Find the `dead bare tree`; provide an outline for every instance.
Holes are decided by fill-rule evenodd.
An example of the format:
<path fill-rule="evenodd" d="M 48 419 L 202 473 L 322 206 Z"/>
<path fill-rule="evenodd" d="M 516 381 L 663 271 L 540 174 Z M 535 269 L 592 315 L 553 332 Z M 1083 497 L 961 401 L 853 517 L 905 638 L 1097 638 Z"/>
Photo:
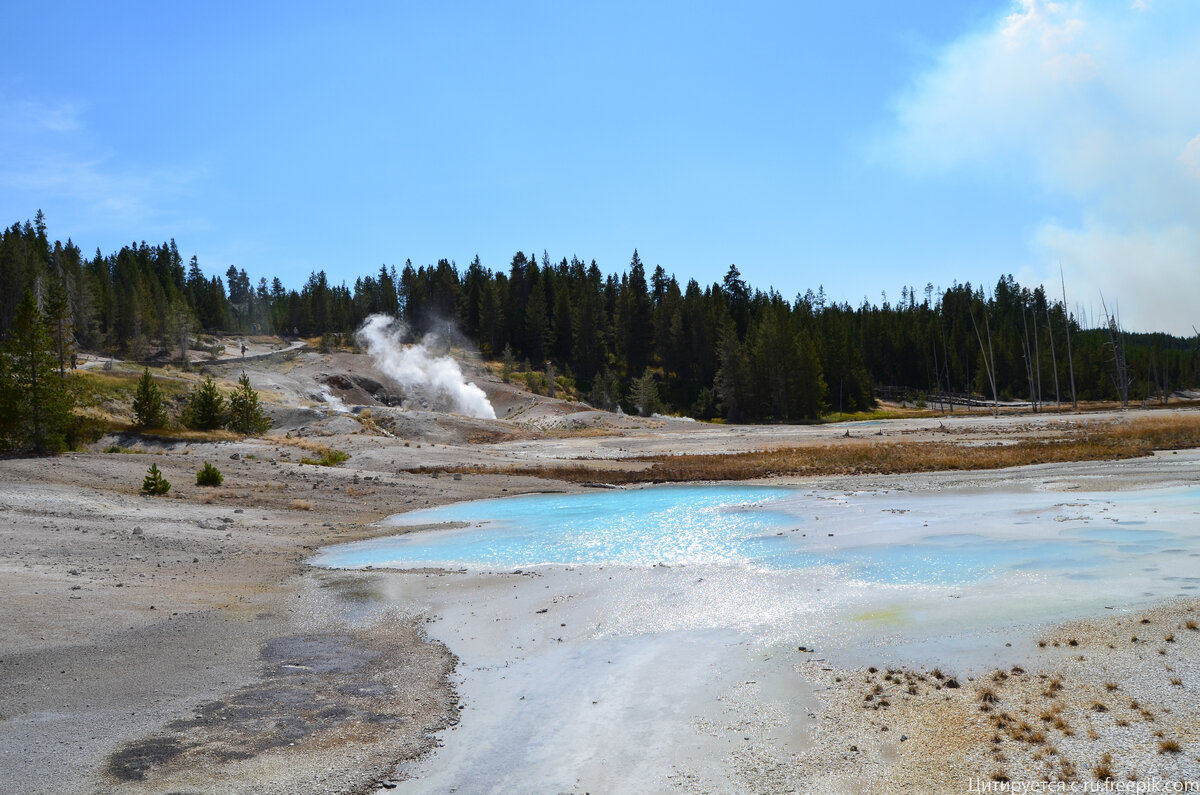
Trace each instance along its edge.
<path fill-rule="evenodd" d="M 1072 402 L 1074 411 L 1078 411 L 1078 404 L 1075 384 L 1071 343 L 1070 334 L 1070 314 L 1067 308 L 1068 307 L 1065 289 L 1065 280 L 1060 260 L 1060 279 L 1062 287 L 1063 301 L 1063 308 L 1066 327 L 1066 334 L 1069 370 Z"/>
<path fill-rule="evenodd" d="M 1024 338 L 1023 343 L 1023 356 L 1025 367 L 1031 406 L 1034 412 L 1037 413 L 1037 396 L 1035 395 L 1033 363 L 1030 350 L 1029 333 L 1029 328 L 1025 308 L 1022 302 L 1022 318 Z"/>
<path fill-rule="evenodd" d="M 1036 378 L 1036 384 L 1039 408 L 1042 401 L 1043 396 L 1042 387 L 1042 375 L 1040 363 L 1040 348 L 1036 310 L 1031 306 L 1030 314 L 1033 326 L 1034 354 L 1034 358 Z"/>
<path fill-rule="evenodd" d="M 991 346 L 990 324 L 988 318 L 986 304 L 984 308 L 985 320 L 985 327 L 987 331 L 987 348 L 985 349 L 982 336 L 981 335 L 972 309 L 971 316 L 974 329 L 981 348 L 981 355 L 984 365 L 993 393 L 993 410 L 994 416 L 998 417 L 998 395 L 993 366 L 994 358 L 990 356 Z"/>
<path fill-rule="evenodd" d="M 1113 313 L 1109 313 L 1103 294 L 1101 291 L 1102 308 L 1105 314 L 1105 321 L 1109 336 L 1109 346 L 1112 350 L 1114 369 L 1112 376 L 1114 385 L 1123 408 L 1128 408 L 1128 392 L 1130 384 L 1128 376 L 1123 334 L 1121 330 L 1116 305 Z"/>
<path fill-rule="evenodd" d="M 1054 374 L 1054 385 L 1057 408 L 1061 409 L 1061 395 L 1059 387 L 1059 376 L 1057 368 L 1056 352 L 1049 305 L 1047 302 L 1046 312 L 1048 332 L 1052 356 L 1052 366 Z"/>

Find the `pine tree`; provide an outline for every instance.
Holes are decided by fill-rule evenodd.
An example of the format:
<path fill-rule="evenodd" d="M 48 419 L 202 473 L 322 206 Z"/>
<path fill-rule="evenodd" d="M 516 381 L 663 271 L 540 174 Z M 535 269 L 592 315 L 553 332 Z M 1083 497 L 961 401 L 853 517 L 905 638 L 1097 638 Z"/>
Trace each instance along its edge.
<path fill-rule="evenodd" d="M 214 430 L 222 427 L 226 423 L 225 400 L 217 388 L 213 379 L 210 375 L 203 383 L 192 391 L 183 418 L 186 427 L 196 430 Z"/>
<path fill-rule="evenodd" d="M 164 427 L 167 423 L 167 415 L 161 391 L 152 377 L 148 368 L 144 368 L 143 373 L 138 385 L 132 407 L 135 415 L 134 427 L 138 429 Z"/>
<path fill-rule="evenodd" d="M 657 385 L 653 372 L 647 367 L 643 375 L 632 382 L 630 393 L 630 399 L 638 413 L 643 416 L 650 416 L 659 410 L 659 398 Z"/>
<path fill-rule="evenodd" d="M 9 448 L 19 450 L 28 449 L 38 453 L 57 452 L 65 449 L 74 420 L 72 413 L 73 399 L 65 380 L 58 372 L 51 331 L 38 308 L 32 292 L 27 289 L 17 308 L 0 357 L 4 359 L 0 374 L 0 438 Z"/>
<path fill-rule="evenodd" d="M 613 412 L 619 408 L 621 396 L 621 386 L 616 374 L 604 368 L 593 381 L 593 385 L 589 395 L 589 402 L 594 406 Z"/>
<path fill-rule="evenodd" d="M 271 425 L 270 420 L 265 416 L 257 393 L 251 386 L 248 376 L 243 372 L 239 381 L 239 385 L 229 397 L 228 424 L 229 429 L 245 435 L 256 435 L 265 432 Z"/>
<path fill-rule="evenodd" d="M 54 350 L 58 363 L 60 377 L 65 377 L 67 360 L 73 355 L 73 340 L 71 314 L 69 300 L 64 281 L 55 273 L 50 277 L 44 308 L 44 319 L 51 333 Z"/>
<path fill-rule="evenodd" d="M 141 488 L 142 492 L 148 495 L 162 495 L 167 493 L 170 489 L 171 485 L 163 476 L 156 464 L 152 464 L 149 468 L 145 477 Z"/>

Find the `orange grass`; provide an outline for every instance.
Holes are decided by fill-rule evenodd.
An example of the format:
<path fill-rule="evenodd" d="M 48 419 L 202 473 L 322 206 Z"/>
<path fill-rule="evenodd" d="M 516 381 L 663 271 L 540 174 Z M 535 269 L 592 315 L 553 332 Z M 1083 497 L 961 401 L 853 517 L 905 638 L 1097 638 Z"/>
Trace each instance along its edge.
<path fill-rule="evenodd" d="M 833 443 L 726 454 L 645 456 L 622 461 L 628 468 L 595 468 L 585 464 L 497 467 L 418 468 L 414 472 L 453 472 L 534 476 L 576 482 L 600 482 L 614 484 L 739 480 L 788 476 L 825 476 L 997 469 L 1031 464 L 1126 459 L 1148 455 L 1155 450 L 1200 448 L 1200 414 L 1138 418 L 1128 422 L 1091 425 L 1049 437 L 1020 440 L 1013 444 L 979 447 L 941 441 L 931 442 L 882 441 L 873 443 Z"/>

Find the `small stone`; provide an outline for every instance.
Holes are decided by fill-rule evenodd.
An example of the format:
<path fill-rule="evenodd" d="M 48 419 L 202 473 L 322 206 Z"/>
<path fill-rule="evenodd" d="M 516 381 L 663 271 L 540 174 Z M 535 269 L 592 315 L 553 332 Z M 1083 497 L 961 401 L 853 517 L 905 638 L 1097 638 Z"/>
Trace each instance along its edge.
<path fill-rule="evenodd" d="M 900 742 L 904 742 L 908 739 L 907 736 L 902 734 L 900 737 Z"/>
<path fill-rule="evenodd" d="M 241 456 L 239 455 L 241 454 L 236 452 L 230 455 L 230 460 L 240 460 Z"/>
<path fill-rule="evenodd" d="M 244 513 L 244 509 L 238 508 L 234 510 L 235 515 L 236 514 L 240 514 Z"/>
<path fill-rule="evenodd" d="M 68 574 L 74 576 L 79 576 L 81 572 L 77 569 L 72 569 L 70 570 L 69 570 Z"/>
<path fill-rule="evenodd" d="M 139 526 L 135 526 L 132 531 L 132 535 L 136 536 L 140 536 L 144 534 L 143 528 Z"/>
<path fill-rule="evenodd" d="M 199 563 L 199 558 L 194 556 L 192 562 L 195 563 Z"/>

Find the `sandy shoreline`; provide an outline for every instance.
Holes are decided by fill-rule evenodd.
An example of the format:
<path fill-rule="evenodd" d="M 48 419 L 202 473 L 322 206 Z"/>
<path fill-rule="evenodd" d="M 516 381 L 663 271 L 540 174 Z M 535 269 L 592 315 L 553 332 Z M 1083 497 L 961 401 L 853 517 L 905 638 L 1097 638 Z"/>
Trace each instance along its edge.
<path fill-rule="evenodd" d="M 902 667 L 900 658 L 879 653 L 872 659 L 774 649 L 727 629 L 681 625 L 656 635 L 634 632 L 638 615 L 652 615 L 688 573 L 664 570 L 649 584 L 621 573 L 563 571 L 536 576 L 323 571 L 305 563 L 318 547 L 396 531 L 372 523 L 402 510 L 464 500 L 580 487 L 513 476 L 433 477 L 402 472 L 414 466 L 596 459 L 598 466 L 644 452 L 723 451 L 830 438 L 843 432 L 829 428 L 743 428 L 635 420 L 576 435 L 530 435 L 527 426 L 456 419 L 431 412 L 396 412 L 389 437 L 354 419 L 312 409 L 286 410 L 271 438 L 214 444 L 107 438 L 93 450 L 50 459 L 0 459 L 0 759 L 8 792 L 369 792 L 404 775 L 406 792 L 483 790 L 720 792 L 861 791 L 867 773 L 913 791 L 965 791 L 926 758 L 945 736 L 914 727 L 930 715 L 961 728 L 919 695 L 888 708 L 889 732 L 863 737 L 878 713 L 861 709 L 867 665 Z M 1190 631 L 1183 629 L 1166 651 L 1183 684 L 1162 691 L 1180 706 L 1154 708 L 1157 722 L 1185 748 L 1181 754 L 1148 754 L 1185 772 L 1198 763 L 1195 727 L 1185 721 L 1200 683 Z M 941 666 L 965 676 L 1015 664 L 1017 649 L 1029 674 L 1064 663 L 1036 645 L 1039 626 L 992 644 L 970 637 L 946 653 L 956 661 L 969 646 L 980 666 Z M 931 439 L 945 422 L 985 440 L 1033 434 L 1063 417 L 976 417 L 889 422 L 884 433 Z M 1131 680 L 1163 664 L 1148 646 L 1109 657 L 1089 639 L 1088 663 L 1069 672 L 1083 692 L 1121 666 Z M 513 726 L 508 746 L 536 756 L 558 755 L 551 768 L 519 767 L 474 789 L 451 776 L 466 755 L 485 760 L 479 771 L 503 770 L 505 747 L 480 745 Z M 1135 481 L 1159 478 L 1150 459 L 1036 470 L 1038 478 Z M 312 378 L 285 361 L 255 372 L 284 401 L 300 400 Z M 350 451 L 351 461 L 334 468 L 301 465 L 297 437 Z M 176 485 L 165 498 L 143 498 L 137 490 L 151 461 Z M 1098 755 L 1073 748 L 1087 733 L 1079 730 L 1057 748 L 1085 778 Z M 517 395 L 506 408 L 543 425 L 554 422 L 555 412 Z M 971 472 L 908 479 L 911 487 L 936 489 L 984 478 Z M 218 490 L 195 487 L 195 472 L 205 459 L 219 465 L 227 481 Z M 1028 753 L 1006 750 L 1008 775 L 1041 769 Z M 1174 599 L 1154 619 L 1157 632 L 1188 620 Z M 1132 612 L 1102 622 L 1087 638 L 1125 634 Z M 823 481 L 829 487 L 877 489 L 886 479 L 861 477 Z M 1128 753 L 1113 745 L 1114 769 L 1134 771 Z M 998 762 L 987 754 L 972 763 L 989 776 Z M 987 474 L 994 482 L 1031 477 L 1014 471 Z M 143 454 L 99 452 L 113 441 Z M 931 667 L 911 653 L 913 675 Z M 628 631 L 605 630 L 619 613 Z M 542 768 L 558 771 L 542 780 L 529 777 Z M 914 740 L 900 745 L 894 727 Z"/>

